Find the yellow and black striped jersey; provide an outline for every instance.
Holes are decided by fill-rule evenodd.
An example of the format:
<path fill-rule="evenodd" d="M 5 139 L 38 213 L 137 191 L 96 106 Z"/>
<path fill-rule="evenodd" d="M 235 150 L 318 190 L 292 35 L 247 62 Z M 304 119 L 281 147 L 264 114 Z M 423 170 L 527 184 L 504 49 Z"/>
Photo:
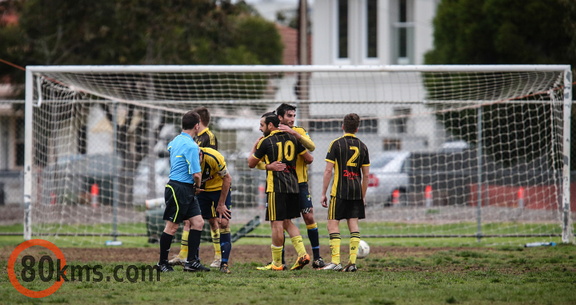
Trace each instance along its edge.
<path fill-rule="evenodd" d="M 296 166 L 296 171 L 298 179 L 298 183 L 308 182 L 308 164 L 305 163 L 303 157 L 299 155 L 297 159 Z M 302 137 L 305 137 L 307 141 L 305 142 L 310 143 L 311 143 L 311 148 L 306 147 L 306 145 L 304 145 L 308 150 L 313 151 L 314 149 L 314 144 L 306 130 L 302 127 L 295 126 L 291 128 L 299 133 Z"/>
<path fill-rule="evenodd" d="M 296 173 L 296 162 L 299 155 L 307 152 L 304 147 L 296 138 L 289 134 L 278 130 L 276 130 L 260 140 L 254 153 L 254 157 L 263 161 L 267 164 L 277 161 L 287 164 L 284 171 L 267 171 L 266 182 L 266 192 L 289 193 L 299 193 L 298 181 Z"/>
<path fill-rule="evenodd" d="M 216 150 L 211 148 L 206 147 L 202 147 L 199 149 L 203 152 L 203 157 L 200 163 L 202 171 L 202 182 L 201 187 L 204 191 L 208 192 L 217 191 L 221 190 L 223 182 L 222 177 L 226 175 L 227 171 L 226 163 L 224 158 L 222 154 Z"/>
<path fill-rule="evenodd" d="M 209 147 L 218 150 L 218 142 L 216 136 L 208 129 L 210 128 L 206 128 L 195 137 L 195 141 L 198 145 L 200 147 Z"/>
<path fill-rule="evenodd" d="M 362 166 L 370 166 L 369 153 L 365 144 L 353 134 L 347 133 L 331 142 L 326 157 L 326 161 L 334 164 L 334 176 L 333 183 L 330 194 L 333 197 L 349 200 L 362 200 Z"/>

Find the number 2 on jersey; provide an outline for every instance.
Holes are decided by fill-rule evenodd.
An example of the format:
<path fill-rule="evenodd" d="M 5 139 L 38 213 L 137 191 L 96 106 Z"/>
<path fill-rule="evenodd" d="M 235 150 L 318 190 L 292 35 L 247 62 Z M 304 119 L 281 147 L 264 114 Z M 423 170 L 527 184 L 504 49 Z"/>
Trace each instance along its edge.
<path fill-rule="evenodd" d="M 353 167 L 357 167 L 357 163 L 356 162 L 358 158 L 360 152 L 358 147 L 354 146 L 350 146 L 349 149 L 353 151 L 353 155 L 349 158 L 346 164 L 348 166 Z"/>

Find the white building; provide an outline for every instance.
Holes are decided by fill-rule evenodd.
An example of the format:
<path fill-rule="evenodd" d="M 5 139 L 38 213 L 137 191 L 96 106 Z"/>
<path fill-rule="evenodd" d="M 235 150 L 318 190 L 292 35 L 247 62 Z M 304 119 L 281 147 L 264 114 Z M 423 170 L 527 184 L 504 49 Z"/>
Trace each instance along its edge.
<path fill-rule="evenodd" d="M 432 23 L 439 0 L 314 0 L 311 11 L 312 29 L 312 65 L 416 65 L 423 64 L 424 54 L 433 47 L 433 28 Z M 320 100 L 340 99 L 342 95 L 348 95 L 354 103 L 376 99 L 389 101 L 389 104 L 380 104 L 377 109 L 371 108 L 362 108 L 351 105 L 347 106 L 362 116 L 376 117 L 377 139 L 373 145 L 373 151 L 388 150 L 426 150 L 438 148 L 446 139 L 444 129 L 421 101 L 425 99 L 425 90 L 420 79 L 409 79 L 403 80 L 395 76 L 379 76 L 378 82 L 383 85 L 375 92 L 373 87 L 356 86 L 343 91 L 334 92 L 335 96 L 331 97 L 329 92 L 311 92 L 311 99 L 323 94 Z M 326 115 L 332 110 L 335 117 L 345 110 L 340 107 L 329 109 L 312 107 L 310 111 L 311 116 Z M 342 79 L 330 80 L 338 83 L 347 82 Z M 372 80 L 366 79 L 367 84 Z"/>
<path fill-rule="evenodd" d="M 439 0 L 314 0 L 312 12 L 313 36 L 313 63 L 319 65 L 331 64 L 350 65 L 364 65 L 423 64 L 423 55 L 433 47 L 433 28 L 432 23 Z"/>

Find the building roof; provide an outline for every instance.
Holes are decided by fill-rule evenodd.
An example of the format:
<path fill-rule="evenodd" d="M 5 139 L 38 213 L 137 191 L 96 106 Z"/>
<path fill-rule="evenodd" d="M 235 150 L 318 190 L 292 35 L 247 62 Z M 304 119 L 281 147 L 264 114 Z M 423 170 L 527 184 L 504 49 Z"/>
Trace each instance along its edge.
<path fill-rule="evenodd" d="M 282 65 L 298 65 L 298 32 L 296 29 L 278 24 L 275 24 L 281 37 L 281 40 L 284 46 Z M 311 38 L 308 34 L 308 52 L 309 64 L 312 64 L 311 49 L 312 49 L 311 42 Z"/>

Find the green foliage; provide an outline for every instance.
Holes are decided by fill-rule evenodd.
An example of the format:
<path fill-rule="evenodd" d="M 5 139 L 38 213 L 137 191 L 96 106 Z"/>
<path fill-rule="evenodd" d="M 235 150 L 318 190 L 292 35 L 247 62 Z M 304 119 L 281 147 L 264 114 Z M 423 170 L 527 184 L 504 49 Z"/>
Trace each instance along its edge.
<path fill-rule="evenodd" d="M 563 0 L 552 0 L 548 1 L 532 0 L 519 1 L 513 0 L 444 0 L 439 4 L 434 22 L 434 49 L 427 53 L 425 57 L 426 64 L 571 64 L 576 67 L 576 35 L 574 31 L 576 24 L 576 2 Z"/>
<path fill-rule="evenodd" d="M 0 3 L 0 8 L 12 8 L 19 17 L 18 25 L 0 26 L 0 58 L 21 66 L 32 65 L 111 65 L 168 64 L 205 65 L 234 64 L 277 64 L 281 63 L 282 47 L 280 37 L 273 23 L 256 16 L 245 3 L 233 4 L 229 1 L 202 0 L 190 1 L 183 0 L 163 1 L 141 0 L 111 1 L 100 1 L 80 0 L 76 1 L 54 0 L 48 5 L 43 0 L 9 0 Z M 15 71 L 13 67 L 0 64 L 0 76 L 10 74 L 16 83 L 23 83 L 23 72 Z"/>

